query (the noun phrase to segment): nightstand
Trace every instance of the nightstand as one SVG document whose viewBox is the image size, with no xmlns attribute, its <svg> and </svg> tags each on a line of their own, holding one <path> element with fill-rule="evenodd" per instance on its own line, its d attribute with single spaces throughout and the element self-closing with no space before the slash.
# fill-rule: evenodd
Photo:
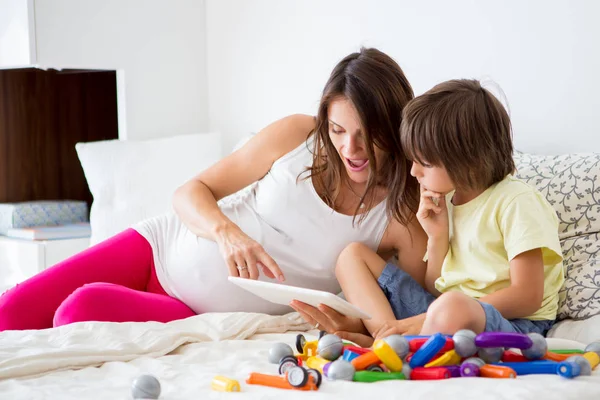
<svg viewBox="0 0 600 400">
<path fill-rule="evenodd" d="M 44 240 L 36 241 L 16 239 L 4 236 L 0 236 L 0 293 L 20 282 L 71 256 L 88 248 L 91 238 L 62 239 L 54 240 Z"/>
</svg>

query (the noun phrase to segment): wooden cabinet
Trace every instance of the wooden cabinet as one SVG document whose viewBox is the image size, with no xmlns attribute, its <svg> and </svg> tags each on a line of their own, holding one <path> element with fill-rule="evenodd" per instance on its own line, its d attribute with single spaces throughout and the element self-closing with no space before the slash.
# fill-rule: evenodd
<svg viewBox="0 0 600 400">
<path fill-rule="evenodd" d="M 74 147 L 76 143 L 118 138 L 117 95 L 117 71 L 83 70 L 45 70 L 37 68 L 18 68 L 14 69 L 0 69 L 0 202 L 15 202 L 41 200 L 86 200 L 90 205 L 92 199 Z"/>
</svg>

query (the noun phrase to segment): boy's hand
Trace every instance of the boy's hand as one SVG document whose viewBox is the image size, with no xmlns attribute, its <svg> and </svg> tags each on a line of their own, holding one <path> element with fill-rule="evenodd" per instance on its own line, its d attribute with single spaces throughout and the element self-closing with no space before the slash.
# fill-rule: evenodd
<svg viewBox="0 0 600 400">
<path fill-rule="evenodd" d="M 400 320 L 391 321 L 387 321 L 372 335 L 377 339 L 382 339 L 393 334 L 410 335 L 417 335 L 421 332 L 424 321 L 425 321 L 426 313 L 418 315 Z"/>
<path fill-rule="evenodd" d="M 421 194 L 419 208 L 416 215 L 419 222 L 430 239 L 431 238 L 435 239 L 442 238 L 448 238 L 449 233 L 449 229 L 448 208 L 447 210 L 445 195 L 437 192 L 430 191 L 421 186 Z"/>
</svg>

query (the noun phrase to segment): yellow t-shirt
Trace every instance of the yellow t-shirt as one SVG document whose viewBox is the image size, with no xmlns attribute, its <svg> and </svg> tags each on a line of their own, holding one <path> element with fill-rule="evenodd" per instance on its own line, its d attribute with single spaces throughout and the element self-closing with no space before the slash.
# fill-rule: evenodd
<svg viewBox="0 0 600 400">
<path fill-rule="evenodd" d="M 558 236 L 558 219 L 554 210 L 542 195 L 533 187 L 511 176 L 507 176 L 504 180 L 494 184 L 476 198 L 461 206 L 453 206 L 450 200 L 453 193 L 448 194 L 447 200 L 450 222 L 450 247 L 442 266 L 441 275 L 435 282 L 437 290 L 443 292 L 458 290 L 476 299 L 510 286 L 509 261 L 521 253 L 538 248 L 542 248 L 544 267 L 544 294 L 541 308 L 532 315 L 525 318 L 536 320 L 554 320 L 557 314 L 558 302 L 558 292 L 564 281 L 564 274 L 561 249 Z"/>
</svg>

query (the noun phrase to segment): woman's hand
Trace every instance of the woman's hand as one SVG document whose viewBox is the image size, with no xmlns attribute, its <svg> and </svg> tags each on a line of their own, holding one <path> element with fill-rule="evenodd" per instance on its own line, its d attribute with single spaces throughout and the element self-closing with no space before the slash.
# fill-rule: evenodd
<svg viewBox="0 0 600 400">
<path fill-rule="evenodd" d="M 419 222 L 429 238 L 447 238 L 449 234 L 449 225 L 448 210 L 446 204 L 446 200 L 444 195 L 440 193 L 427 190 L 421 185 L 421 194 L 419 208 L 416 215 Z"/>
<path fill-rule="evenodd" d="M 335 333 L 340 331 L 344 331 L 356 333 L 368 333 L 361 319 L 344 316 L 333 309 L 323 304 L 322 304 L 317 308 L 297 300 L 293 300 L 289 305 L 298 312 L 306 322 L 316 327 L 317 329 L 325 331 L 328 333 Z"/>
<path fill-rule="evenodd" d="M 236 225 L 231 224 L 221 229 L 216 232 L 215 239 L 224 258 L 228 267 L 230 276 L 237 276 L 244 278 L 257 279 L 259 275 L 259 267 L 265 275 L 271 278 L 275 278 L 279 281 L 285 281 L 284 276 L 276 262 L 269 256 L 262 246 L 247 235 Z"/>
</svg>

